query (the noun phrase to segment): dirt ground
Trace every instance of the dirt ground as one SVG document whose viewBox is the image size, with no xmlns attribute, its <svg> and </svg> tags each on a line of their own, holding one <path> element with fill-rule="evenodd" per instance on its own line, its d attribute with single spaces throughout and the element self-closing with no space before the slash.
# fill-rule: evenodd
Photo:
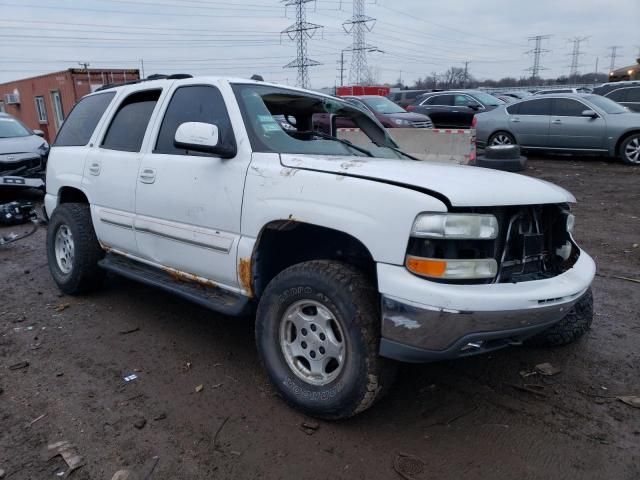
<svg viewBox="0 0 640 480">
<path fill-rule="evenodd" d="M 398 454 L 414 455 L 424 461 L 424 471 L 407 477 L 418 479 L 640 479 L 640 410 L 615 399 L 621 395 L 640 395 L 640 284 L 612 277 L 640 277 L 640 169 L 598 159 L 549 157 L 530 161 L 528 174 L 565 186 L 578 197 L 576 239 L 597 261 L 599 274 L 594 285 L 596 315 L 592 329 L 579 343 L 559 349 L 513 348 L 485 356 L 435 364 L 403 366 L 391 394 L 372 409 L 346 422 L 318 422 L 316 430 L 303 431 L 300 424 L 313 421 L 288 407 L 275 395 L 258 363 L 251 321 L 223 317 L 148 287 L 110 276 L 104 290 L 86 297 L 61 296 L 49 274 L 44 250 L 45 228 L 22 242 L 0 248 L 0 467 L 6 479 L 48 479 L 68 470 L 60 457 L 47 459 L 47 443 L 65 440 L 75 445 L 86 464 L 70 474 L 73 479 L 110 479 L 118 469 L 132 468 L 144 479 L 327 479 L 402 479 L 392 468 Z M 541 362 L 549 362 L 563 370 L 554 377 L 520 376 Z M 122 377 L 136 373 L 137 379 L 126 383 Z M 0 229 L 0 234 L 25 228 Z M 29 366 L 10 368 L 26 361 Z M 10 198 L 3 192 L 0 203 Z"/>
</svg>

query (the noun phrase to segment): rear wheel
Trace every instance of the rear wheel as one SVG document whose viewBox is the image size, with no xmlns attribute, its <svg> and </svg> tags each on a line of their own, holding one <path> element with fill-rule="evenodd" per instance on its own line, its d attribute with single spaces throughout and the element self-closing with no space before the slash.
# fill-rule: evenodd
<svg viewBox="0 0 640 480">
<path fill-rule="evenodd" d="M 516 143 L 515 138 L 508 132 L 501 131 L 495 133 L 489 138 L 488 142 L 488 146 L 509 145 L 515 145 Z"/>
<path fill-rule="evenodd" d="M 310 415 L 327 419 L 338 419 L 350 417 L 370 407 L 380 398 L 392 381 L 395 370 L 395 363 L 378 356 L 380 330 L 379 319 L 379 301 L 377 292 L 365 275 L 350 265 L 332 261 L 311 261 L 295 265 L 283 271 L 269 283 L 259 303 L 256 324 L 256 339 L 259 354 L 272 383 L 288 403 Z"/>
<path fill-rule="evenodd" d="M 627 164 L 634 165 L 640 165 L 640 134 L 632 134 L 624 140 L 620 147 L 620 157 L 623 162 Z"/>
</svg>

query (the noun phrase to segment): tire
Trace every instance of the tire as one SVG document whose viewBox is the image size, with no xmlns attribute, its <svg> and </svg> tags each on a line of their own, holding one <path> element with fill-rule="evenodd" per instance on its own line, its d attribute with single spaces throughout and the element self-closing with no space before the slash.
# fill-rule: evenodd
<svg viewBox="0 0 640 480">
<path fill-rule="evenodd" d="M 629 165 L 640 166 L 640 133 L 635 133 L 626 138 L 621 144 L 619 153 L 621 160 L 625 163 Z"/>
<path fill-rule="evenodd" d="M 569 313 L 559 322 L 548 329 L 532 337 L 524 342 L 528 345 L 538 347 L 553 347 L 566 345 L 575 341 L 584 335 L 590 328 L 593 318 L 593 298 L 591 289 L 589 289 L 585 295 L 577 302 Z"/>
<path fill-rule="evenodd" d="M 509 145 L 495 145 L 486 147 L 484 151 L 484 155 L 489 159 L 520 159 L 520 147 L 517 145 L 511 144 Z"/>
<path fill-rule="evenodd" d="M 47 234 L 47 252 L 49 268 L 54 280 L 62 292 L 71 295 L 85 293 L 96 289 L 102 284 L 105 274 L 104 270 L 98 266 L 98 261 L 104 257 L 104 252 L 101 248 L 96 236 L 92 223 L 89 204 L 67 203 L 59 206 L 54 210 L 49 223 Z"/>
<path fill-rule="evenodd" d="M 527 169 L 527 157 L 520 156 L 514 159 L 494 159 L 483 156 L 477 156 L 474 166 L 479 167 L 488 168 L 510 172 L 519 172 Z"/>
<path fill-rule="evenodd" d="M 256 343 L 261 360 L 271 381 L 287 403 L 309 415 L 319 418 L 332 420 L 348 418 L 367 409 L 380 399 L 391 384 L 395 375 L 395 363 L 378 356 L 380 329 L 379 297 L 375 288 L 362 273 L 350 265 L 333 261 L 321 260 L 301 263 L 284 270 L 269 283 L 259 303 L 256 321 Z M 312 361 L 324 366 L 317 368 L 315 376 L 311 374 Z M 295 318 L 299 324 L 292 324 Z"/>
<path fill-rule="evenodd" d="M 509 133 L 505 131 L 498 131 L 491 135 L 488 140 L 487 147 L 498 145 L 517 145 L 515 138 Z"/>
</svg>

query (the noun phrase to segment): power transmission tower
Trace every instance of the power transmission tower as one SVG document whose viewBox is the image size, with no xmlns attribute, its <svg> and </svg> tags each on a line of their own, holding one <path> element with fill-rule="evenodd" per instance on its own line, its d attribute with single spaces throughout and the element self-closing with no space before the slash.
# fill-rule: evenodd
<svg viewBox="0 0 640 480">
<path fill-rule="evenodd" d="M 296 22 L 281 32 L 281 34 L 286 34 L 290 40 L 296 41 L 297 54 L 296 59 L 284 66 L 284 68 L 297 68 L 297 85 L 303 88 L 307 88 L 309 84 L 309 80 L 308 67 L 321 65 L 321 63 L 308 58 L 307 53 L 307 40 L 313 37 L 316 31 L 323 28 L 321 25 L 310 23 L 306 21 L 306 4 L 314 0 L 281 0 L 285 7 L 294 6 L 296 11 Z"/>
<path fill-rule="evenodd" d="M 581 50 L 581 44 L 586 41 L 590 37 L 575 37 L 569 40 L 569 41 L 573 43 L 572 53 L 568 54 L 571 56 L 571 62 L 569 76 L 570 79 L 575 79 L 578 74 L 578 68 L 580 67 L 579 62 L 580 56 L 584 54 Z"/>
<path fill-rule="evenodd" d="M 344 79 L 345 65 L 344 54 L 345 50 L 342 50 L 340 54 L 340 60 L 338 60 L 340 75 L 339 73 L 340 81 L 340 86 L 344 86 Z"/>
<path fill-rule="evenodd" d="M 542 41 L 548 39 L 552 36 L 548 35 L 536 35 L 538 36 L 529 37 L 527 41 L 535 41 L 535 45 L 533 49 L 525 53 L 533 55 L 534 60 L 532 66 L 525 70 L 532 72 L 531 73 L 531 79 L 539 78 L 539 72 L 547 69 L 540 65 L 541 57 L 543 53 L 548 53 L 550 50 L 542 48 Z"/>
<path fill-rule="evenodd" d="M 610 60 L 610 72 L 614 70 L 617 57 L 619 56 L 618 53 L 618 49 L 624 48 L 621 46 L 609 46 L 611 47 L 606 48 L 612 52 L 606 57 L 611 59 Z"/>
<path fill-rule="evenodd" d="M 352 35 L 353 41 L 352 46 L 345 50 L 352 52 L 352 59 L 351 68 L 349 74 L 349 79 L 352 84 L 361 84 L 369 73 L 366 54 L 372 51 L 379 51 L 375 46 L 367 44 L 365 40 L 365 36 L 366 32 L 371 32 L 375 24 L 376 19 L 365 15 L 365 0 L 353 0 L 353 14 L 352 18 L 343 23 L 343 27 L 346 32 Z"/>
</svg>

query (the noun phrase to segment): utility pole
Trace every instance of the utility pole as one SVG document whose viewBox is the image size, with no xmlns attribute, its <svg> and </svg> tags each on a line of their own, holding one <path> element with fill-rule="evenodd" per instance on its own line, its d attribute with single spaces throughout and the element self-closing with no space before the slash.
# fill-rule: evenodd
<svg viewBox="0 0 640 480">
<path fill-rule="evenodd" d="M 284 66 L 284 68 L 297 68 L 297 85 L 303 88 L 308 88 L 309 84 L 309 80 L 308 67 L 320 65 L 322 63 L 309 59 L 307 55 L 307 40 L 313 37 L 316 31 L 323 28 L 321 25 L 310 23 L 306 21 L 306 4 L 315 0 L 281 0 L 285 7 L 294 6 L 296 11 L 296 22 L 281 32 L 281 34 L 286 34 L 290 40 L 295 41 L 297 53 L 296 59 Z"/>
<path fill-rule="evenodd" d="M 577 76 L 578 75 L 579 61 L 580 56 L 584 54 L 580 47 L 582 43 L 586 41 L 590 37 L 575 37 L 569 40 L 569 41 L 573 43 L 572 53 L 568 54 L 571 56 L 571 62 L 569 75 L 569 79 L 574 79 L 574 83 Z"/>
<path fill-rule="evenodd" d="M 142 59 L 140 59 L 141 69 L 141 79 L 143 79 L 145 78 L 144 69 L 144 60 Z"/>
<path fill-rule="evenodd" d="M 542 41 L 548 39 L 552 36 L 548 35 L 536 35 L 538 36 L 529 37 L 527 41 L 534 41 L 535 45 L 533 49 L 525 53 L 533 54 L 533 65 L 526 70 L 531 72 L 531 79 L 533 80 L 539 77 L 539 72 L 542 70 L 546 70 L 546 68 L 542 67 L 540 63 L 541 58 L 542 54 L 550 52 L 548 51 L 550 50 L 542 48 Z"/>
<path fill-rule="evenodd" d="M 622 49 L 624 47 L 620 46 L 609 46 L 611 47 L 606 48 L 612 52 L 606 57 L 611 59 L 610 60 L 610 72 L 614 70 L 615 70 L 615 66 L 616 60 L 619 55 L 618 54 L 618 49 Z"/>
<path fill-rule="evenodd" d="M 344 86 L 344 75 L 345 69 L 344 54 L 345 50 L 342 50 L 340 56 L 339 64 L 340 78 L 340 86 Z"/>
<path fill-rule="evenodd" d="M 467 87 L 468 79 L 468 67 L 469 61 L 466 61 L 465 63 L 464 76 L 463 84 L 463 88 L 465 88 Z"/>
<path fill-rule="evenodd" d="M 376 19 L 365 15 L 365 0 L 353 0 L 353 16 L 348 20 L 343 23 L 343 29 L 348 33 L 352 35 L 353 41 L 352 46 L 346 50 L 352 51 L 352 61 L 349 76 L 350 83 L 358 85 L 362 83 L 369 73 L 367 63 L 366 52 L 379 51 L 377 47 L 366 44 L 365 37 L 366 32 L 371 32 L 375 24 Z"/>
<path fill-rule="evenodd" d="M 89 91 L 91 94 L 91 82 L 90 73 L 88 68 L 90 65 L 90 63 L 86 62 L 78 62 L 79 65 L 83 67 L 87 74 L 88 78 Z"/>
<path fill-rule="evenodd" d="M 594 79 L 594 84 L 597 83 L 598 76 L 599 58 L 600 57 L 596 57 L 595 69 L 594 72 L 595 72 Z"/>
</svg>

